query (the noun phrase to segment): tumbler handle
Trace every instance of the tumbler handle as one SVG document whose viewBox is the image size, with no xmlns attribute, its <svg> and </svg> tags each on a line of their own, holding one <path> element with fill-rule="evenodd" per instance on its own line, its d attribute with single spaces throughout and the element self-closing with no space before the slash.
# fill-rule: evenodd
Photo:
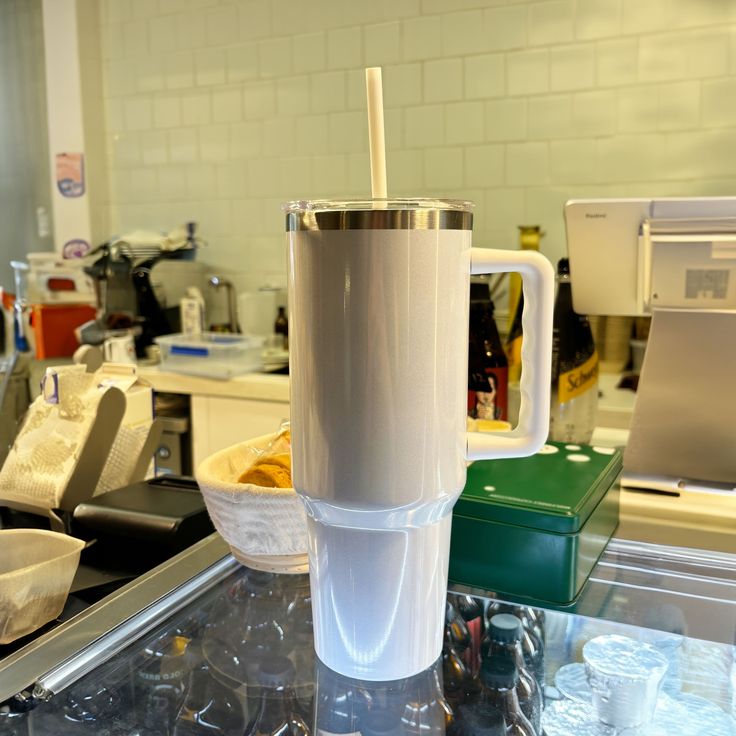
<svg viewBox="0 0 736 736">
<path fill-rule="evenodd" d="M 509 432 L 467 432 L 467 459 L 474 460 L 531 456 L 545 444 L 549 429 L 552 337 L 555 274 L 550 262 L 538 252 L 471 248 L 471 274 L 481 274 L 514 271 L 522 275 L 523 283 L 524 307 L 522 317 L 523 339 L 521 353 L 522 362 L 520 388 L 521 400 L 518 426 Z"/>
</svg>

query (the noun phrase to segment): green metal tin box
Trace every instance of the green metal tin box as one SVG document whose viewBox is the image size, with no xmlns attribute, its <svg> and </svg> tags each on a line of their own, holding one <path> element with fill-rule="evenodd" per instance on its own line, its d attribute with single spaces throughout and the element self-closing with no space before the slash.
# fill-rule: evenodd
<svg viewBox="0 0 736 736">
<path fill-rule="evenodd" d="M 477 462 L 468 468 L 467 484 L 453 512 L 449 577 L 452 582 L 485 589 L 532 604 L 536 602 L 564 606 L 574 602 L 619 522 L 619 495 L 618 479 L 622 465 L 622 456 L 619 450 L 549 443 L 538 454 L 527 458 Z"/>
</svg>

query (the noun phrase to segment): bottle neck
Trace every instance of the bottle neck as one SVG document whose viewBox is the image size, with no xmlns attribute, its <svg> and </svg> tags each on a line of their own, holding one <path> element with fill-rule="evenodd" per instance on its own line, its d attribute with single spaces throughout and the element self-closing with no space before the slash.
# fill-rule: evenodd
<svg viewBox="0 0 736 736">
<path fill-rule="evenodd" d="M 524 666 L 523 654 L 520 641 L 510 642 L 501 642 L 490 638 L 488 653 L 488 657 L 496 657 L 507 658 L 514 662 L 519 670 Z"/>
<path fill-rule="evenodd" d="M 262 688 L 258 713 L 256 717 L 256 722 L 266 724 L 270 731 L 270 726 L 278 722 L 284 722 L 288 720 L 295 709 L 295 701 L 296 699 L 293 687 L 289 686 L 282 686 L 274 688 Z"/>
<path fill-rule="evenodd" d="M 511 716 L 515 717 L 521 713 L 519 702 L 515 687 L 509 688 L 485 688 L 485 698 L 488 703 L 501 711 L 506 716 Z"/>
</svg>

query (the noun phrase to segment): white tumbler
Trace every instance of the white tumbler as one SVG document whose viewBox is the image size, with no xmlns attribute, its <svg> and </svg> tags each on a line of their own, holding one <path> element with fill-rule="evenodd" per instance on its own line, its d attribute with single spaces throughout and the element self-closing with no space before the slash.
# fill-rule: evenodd
<svg viewBox="0 0 736 736">
<path fill-rule="evenodd" d="M 466 482 L 466 460 L 527 456 L 536 452 L 547 439 L 554 273 L 550 263 L 537 252 L 471 249 L 472 204 L 454 200 L 415 200 L 303 201 L 285 204 L 289 271 L 291 412 L 293 482 L 306 507 L 316 654 L 329 668 L 349 677 L 371 680 L 391 680 L 411 676 L 429 667 L 441 653 L 452 509 Z M 469 290 L 470 274 L 513 271 L 523 274 L 525 308 L 520 420 L 513 432 L 466 433 Z"/>
</svg>

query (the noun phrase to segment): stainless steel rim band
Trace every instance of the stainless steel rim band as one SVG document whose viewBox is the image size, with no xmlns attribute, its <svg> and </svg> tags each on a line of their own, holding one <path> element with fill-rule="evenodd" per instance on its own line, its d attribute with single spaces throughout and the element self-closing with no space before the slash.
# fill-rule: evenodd
<svg viewBox="0 0 736 736">
<path fill-rule="evenodd" d="M 290 232 L 298 231 L 375 229 L 382 230 L 472 230 L 472 213 L 468 211 L 431 209 L 375 209 L 365 210 L 292 211 L 286 214 L 286 230 Z"/>
</svg>

